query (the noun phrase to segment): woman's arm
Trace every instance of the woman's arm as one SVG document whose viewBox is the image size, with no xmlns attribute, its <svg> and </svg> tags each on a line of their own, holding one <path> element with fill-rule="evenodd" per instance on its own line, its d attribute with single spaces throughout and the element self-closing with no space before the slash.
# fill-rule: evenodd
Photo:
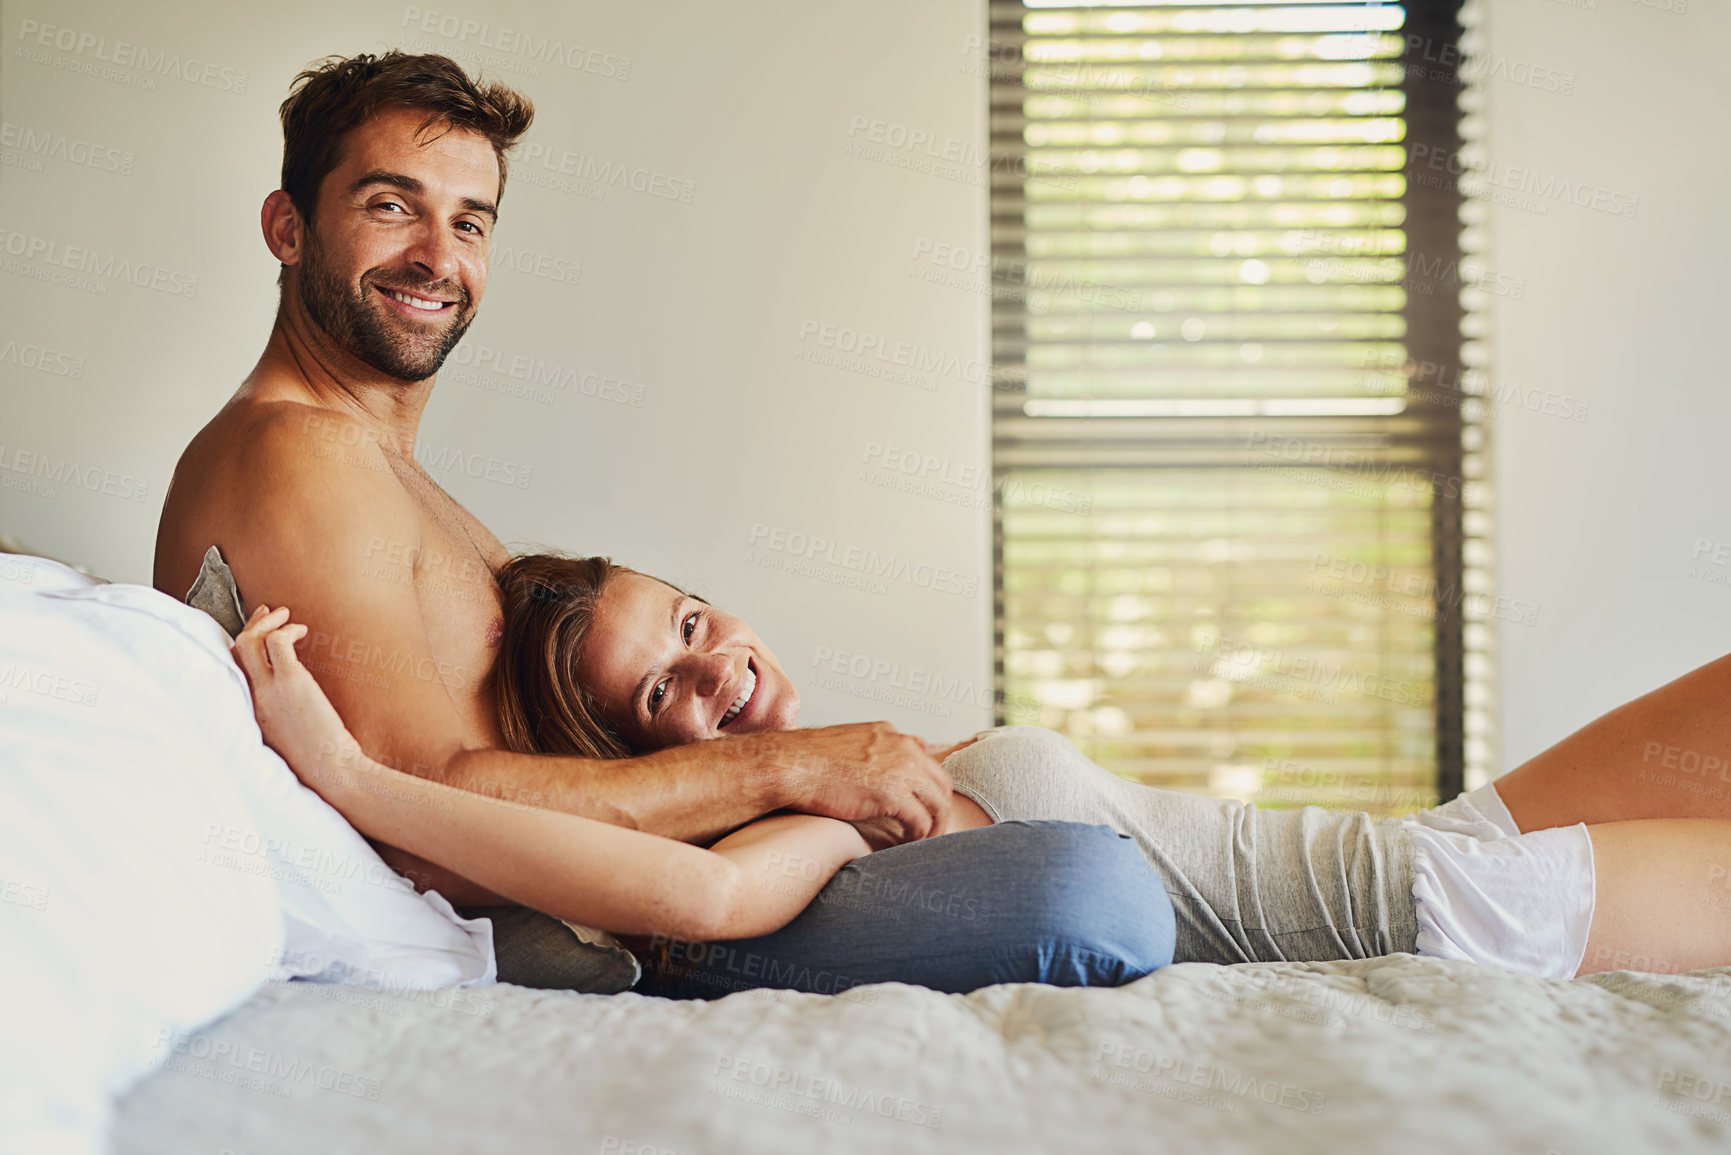
<svg viewBox="0 0 1731 1155">
<path fill-rule="evenodd" d="M 460 790 L 388 768 L 365 755 L 293 649 L 307 627 L 288 623 L 288 611 L 260 606 L 233 645 L 236 657 L 248 679 L 261 732 L 304 782 L 329 802 L 362 833 L 424 857 L 506 897 L 551 915 L 625 934 L 660 934 L 696 941 L 749 937 L 779 929 L 797 915 L 841 866 L 870 850 L 848 823 L 806 815 L 771 816 L 741 829 L 707 849 L 561 812 L 536 809 Z"/>
</svg>

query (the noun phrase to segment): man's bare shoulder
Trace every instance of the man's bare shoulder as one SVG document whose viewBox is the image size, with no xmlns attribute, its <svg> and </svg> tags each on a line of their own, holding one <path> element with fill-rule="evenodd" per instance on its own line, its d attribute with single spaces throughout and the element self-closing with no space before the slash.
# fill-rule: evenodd
<svg viewBox="0 0 1731 1155">
<path fill-rule="evenodd" d="M 418 522 L 415 506 L 398 478 L 378 434 L 351 416 L 313 405 L 290 401 L 253 402 L 237 398 L 206 425 L 188 446 L 177 465 L 158 530 L 155 585 L 176 597 L 190 585 L 206 549 L 216 544 L 239 574 L 243 558 L 262 565 L 317 543 L 337 548 L 342 537 L 371 533 L 412 534 Z"/>
<path fill-rule="evenodd" d="M 347 477 L 342 468 L 358 468 L 365 473 L 395 481 L 379 435 L 355 417 L 330 409 L 292 401 L 258 402 L 237 407 L 221 453 L 232 455 L 249 485 L 269 485 L 273 474 L 308 479 L 368 480 Z"/>
</svg>

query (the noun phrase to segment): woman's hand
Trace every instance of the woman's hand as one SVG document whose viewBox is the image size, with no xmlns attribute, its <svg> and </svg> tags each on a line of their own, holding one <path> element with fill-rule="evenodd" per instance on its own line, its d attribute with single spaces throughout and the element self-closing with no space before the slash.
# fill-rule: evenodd
<svg viewBox="0 0 1731 1155">
<path fill-rule="evenodd" d="M 285 606 L 272 610 L 261 604 L 233 643 L 232 651 L 250 685 L 257 722 L 267 743 L 278 752 L 306 785 L 331 801 L 366 764 L 366 757 L 317 682 L 299 659 L 293 644 L 308 633 L 306 625 L 289 623 L 289 611 Z"/>
</svg>

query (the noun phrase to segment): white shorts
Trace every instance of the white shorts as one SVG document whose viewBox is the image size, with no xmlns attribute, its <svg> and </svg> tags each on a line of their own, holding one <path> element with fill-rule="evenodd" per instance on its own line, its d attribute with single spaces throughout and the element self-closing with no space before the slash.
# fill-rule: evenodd
<svg viewBox="0 0 1731 1155">
<path fill-rule="evenodd" d="M 1413 893 L 1418 924 L 1418 955 L 1482 963 L 1545 978 L 1574 978 L 1584 957 L 1596 897 L 1592 845 L 1585 824 L 1521 833 L 1491 783 L 1435 808 L 1415 813 L 1401 820 L 1413 843 Z"/>
</svg>

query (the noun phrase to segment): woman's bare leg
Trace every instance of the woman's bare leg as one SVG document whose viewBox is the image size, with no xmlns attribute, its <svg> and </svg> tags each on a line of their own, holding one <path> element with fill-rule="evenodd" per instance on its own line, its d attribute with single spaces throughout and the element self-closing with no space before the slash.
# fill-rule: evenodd
<svg viewBox="0 0 1731 1155">
<path fill-rule="evenodd" d="M 1584 822 L 1590 824 L 1664 818 L 1731 818 L 1731 659 L 1728 655 L 1607 714 L 1495 781 L 1498 793 L 1522 832 Z"/>
<path fill-rule="evenodd" d="M 1688 819 L 1628 821 L 1589 826 L 1594 858 L 1596 899 L 1585 955 L 1578 973 L 1584 975 L 1623 969 L 1673 973 L 1731 964 L 1731 820 Z"/>
</svg>

